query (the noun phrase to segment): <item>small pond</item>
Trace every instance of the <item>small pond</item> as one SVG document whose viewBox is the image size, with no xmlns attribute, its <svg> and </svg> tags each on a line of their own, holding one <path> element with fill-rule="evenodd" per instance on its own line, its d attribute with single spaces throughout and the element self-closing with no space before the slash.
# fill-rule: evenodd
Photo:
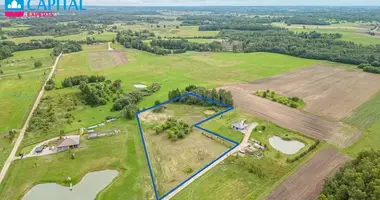
<svg viewBox="0 0 380 200">
<path fill-rule="evenodd" d="M 24 196 L 22 200 L 39 200 L 43 199 L 66 200 L 94 200 L 99 192 L 112 182 L 113 179 L 117 176 L 119 172 L 115 170 L 106 170 L 97 172 L 89 173 L 83 177 L 83 178 L 77 185 L 73 186 L 72 192 L 69 188 L 70 187 L 66 187 L 53 183 L 40 184 L 35 186 Z"/>
<path fill-rule="evenodd" d="M 280 137 L 276 136 L 273 136 L 269 138 L 269 142 L 272 147 L 281 152 L 288 155 L 295 154 L 299 151 L 304 147 L 305 147 L 305 144 L 299 141 L 295 140 L 289 140 L 291 141 L 284 140 Z"/>
<path fill-rule="evenodd" d="M 134 84 L 134 87 L 138 89 L 142 89 L 147 88 L 147 86 L 143 84 Z"/>
</svg>

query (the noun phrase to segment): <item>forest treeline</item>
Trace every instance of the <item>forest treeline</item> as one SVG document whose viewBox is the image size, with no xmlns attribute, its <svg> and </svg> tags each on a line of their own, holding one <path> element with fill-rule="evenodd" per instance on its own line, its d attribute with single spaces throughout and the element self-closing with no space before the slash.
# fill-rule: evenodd
<svg viewBox="0 0 380 200">
<path fill-rule="evenodd" d="M 346 41 L 338 40 L 341 36 L 340 34 L 324 34 L 317 32 L 305 32 L 297 33 L 287 30 L 275 31 L 271 30 L 265 31 L 247 31 L 225 30 L 220 33 L 220 36 L 229 40 L 230 41 L 236 41 L 233 47 L 233 52 L 268 52 L 284 54 L 304 58 L 322 60 L 326 60 L 348 64 L 353 64 L 358 65 L 362 63 L 372 63 L 375 61 L 380 61 L 380 45 L 376 45 L 365 46 Z"/>
<path fill-rule="evenodd" d="M 154 34 L 146 30 L 140 31 L 138 32 L 129 30 L 125 31 L 118 32 L 115 40 L 124 46 L 124 47 L 128 48 L 132 48 L 145 51 L 159 55 L 166 55 L 174 53 L 183 53 L 187 51 L 197 51 L 201 52 L 208 51 L 222 51 L 223 47 L 220 42 L 213 42 L 205 44 L 193 43 L 187 40 L 183 39 L 161 39 L 160 37 L 156 38 Z"/>
<path fill-rule="evenodd" d="M 335 176 L 327 180 L 324 186 L 324 188 L 318 199 L 319 200 L 328 200 L 332 199 L 337 200 L 349 200 L 353 199 L 368 200 L 380 199 L 380 175 L 379 171 L 380 161 L 380 151 L 370 150 L 372 151 L 367 151 L 361 152 L 355 160 L 351 161 L 344 166 L 344 168 L 337 172 Z"/>
</svg>

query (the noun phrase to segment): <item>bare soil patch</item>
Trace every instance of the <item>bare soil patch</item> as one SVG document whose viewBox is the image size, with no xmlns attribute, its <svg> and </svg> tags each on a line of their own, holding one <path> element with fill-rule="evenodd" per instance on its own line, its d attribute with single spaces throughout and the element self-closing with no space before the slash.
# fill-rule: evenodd
<svg viewBox="0 0 380 200">
<path fill-rule="evenodd" d="M 330 67 L 317 66 L 297 70 L 257 81 L 247 84 L 240 84 L 235 86 L 242 88 L 252 93 L 258 90 L 272 90 L 284 96 L 296 96 L 302 98 L 306 104 L 305 110 L 314 113 L 318 115 L 340 120 L 350 115 L 353 110 L 365 102 L 380 89 L 380 76 L 378 75 L 352 70 Z"/>
<path fill-rule="evenodd" d="M 139 114 L 139 118 L 144 122 L 154 122 L 159 121 L 164 122 L 171 117 L 171 115 L 167 113 L 155 113 L 151 111 L 147 111 Z"/>
<path fill-rule="evenodd" d="M 224 152 L 228 150 L 226 146 L 203 135 L 202 135 L 200 130 L 194 129 L 195 130 L 183 139 L 175 142 L 169 141 L 167 134 L 163 133 L 157 136 L 153 131 L 148 131 L 144 132 L 148 152 L 152 167 L 153 172 L 158 190 L 160 196 L 164 194 L 172 189 L 191 175 L 205 166 Z"/>
<path fill-rule="evenodd" d="M 252 114 L 257 115 L 282 127 L 298 132 L 315 139 L 328 141 L 327 142 L 341 148 L 348 146 L 355 142 L 361 136 L 361 131 L 357 129 L 333 120 L 329 120 L 318 116 L 285 106 L 281 104 L 253 95 L 250 90 L 246 90 L 237 86 L 227 86 L 223 88 L 232 92 L 234 103 L 236 107 Z"/>
<path fill-rule="evenodd" d="M 286 180 L 277 187 L 265 200 L 295 200 L 316 199 L 322 190 L 323 188 L 324 181 L 328 176 L 332 175 L 349 160 L 349 158 L 337 152 L 333 149 L 328 148 L 321 151 L 318 154 L 302 167 L 299 169 Z"/>
<path fill-rule="evenodd" d="M 128 63 L 128 59 L 124 52 L 122 51 L 112 50 L 110 51 L 103 51 L 93 52 L 89 52 L 88 55 L 89 62 L 91 69 L 98 70 L 107 68 L 112 67 L 123 65 Z"/>
</svg>

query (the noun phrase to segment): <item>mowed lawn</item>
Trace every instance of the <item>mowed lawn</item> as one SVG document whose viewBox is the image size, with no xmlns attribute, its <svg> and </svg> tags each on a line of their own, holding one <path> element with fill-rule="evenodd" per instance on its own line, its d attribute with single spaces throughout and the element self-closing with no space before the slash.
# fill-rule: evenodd
<svg viewBox="0 0 380 200">
<path fill-rule="evenodd" d="M 65 181 L 67 177 L 71 177 L 73 184 L 79 183 L 83 176 L 90 172 L 108 169 L 116 169 L 120 173 L 107 189 L 98 194 L 99 199 L 124 199 L 127 197 L 130 199 L 150 199 L 152 192 L 148 171 L 143 150 L 137 128 L 134 123 L 121 121 L 114 125 L 122 132 L 117 135 L 110 137 L 106 137 L 88 141 L 86 137 L 81 137 L 81 147 L 77 149 L 48 156 L 24 159 L 15 161 L 11 166 L 7 176 L 0 186 L 0 199 L 21 199 L 25 193 L 35 185 L 40 183 L 53 182 L 67 186 Z M 75 159 L 71 159 L 72 152 L 76 154 Z"/>
<path fill-rule="evenodd" d="M 363 132 L 363 134 L 359 140 L 359 141 L 354 144 L 348 148 L 343 151 L 350 155 L 355 156 L 362 151 L 366 149 L 380 149 L 380 116 L 380 91 L 374 95 L 370 100 L 363 104 L 353 111 L 352 115 L 344 119 L 345 122 L 351 124 L 360 128 Z"/>
</svg>

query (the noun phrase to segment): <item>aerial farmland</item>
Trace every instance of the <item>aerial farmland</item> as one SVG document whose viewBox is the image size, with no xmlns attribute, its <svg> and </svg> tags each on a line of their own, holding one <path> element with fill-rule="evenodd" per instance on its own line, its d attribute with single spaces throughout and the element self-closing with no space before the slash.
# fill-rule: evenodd
<svg viewBox="0 0 380 200">
<path fill-rule="evenodd" d="M 380 99 L 379 15 L 376 9 L 363 7 L 294 7 L 293 11 L 284 7 L 171 7 L 118 7 L 96 6 L 78 15 L 65 13 L 50 20 L 33 18 L 10 19 L 0 16 L 0 154 L 0 199 L 72 199 L 91 200 L 95 199 L 188 200 L 223 200 L 248 199 L 271 200 L 336 199 L 337 190 L 351 199 L 369 199 L 374 192 L 369 190 L 377 178 L 376 167 L 379 153 Z M 363 173 L 368 175 L 361 187 L 353 189 L 344 180 L 361 180 Z M 356 170 L 355 176 L 348 176 L 345 172 Z M 366 193 L 366 198 L 354 196 Z"/>
</svg>

